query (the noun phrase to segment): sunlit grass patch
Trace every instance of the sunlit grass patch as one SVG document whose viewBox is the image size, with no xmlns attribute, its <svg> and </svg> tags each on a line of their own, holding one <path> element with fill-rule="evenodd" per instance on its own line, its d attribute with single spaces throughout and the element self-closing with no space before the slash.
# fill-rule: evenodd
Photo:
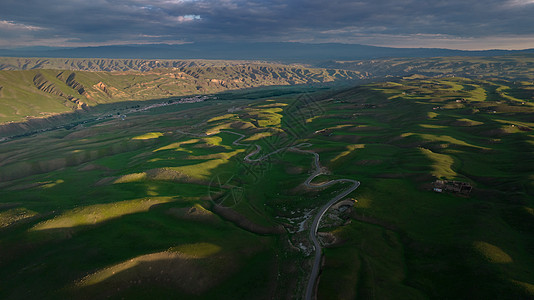
<svg viewBox="0 0 534 300">
<path fill-rule="evenodd" d="M 468 99 L 472 101 L 485 101 L 487 98 L 487 94 L 485 89 L 477 85 L 474 90 L 469 91 L 469 97 Z"/>
<path fill-rule="evenodd" d="M 221 124 L 211 128 L 207 129 L 205 132 L 206 135 L 212 135 L 220 133 L 221 130 L 226 130 L 231 129 L 231 123 L 224 123 L 226 124 Z M 254 127 L 253 124 L 252 127 Z"/>
<path fill-rule="evenodd" d="M 475 126 L 484 124 L 485 123 L 481 122 L 465 118 L 462 118 L 457 120 L 459 122 L 463 125 L 466 126 Z"/>
<path fill-rule="evenodd" d="M 63 181 L 65 180 L 59 179 L 55 181 L 41 186 L 41 188 L 45 188 L 46 189 L 51 188 L 58 185 L 65 182 Z"/>
<path fill-rule="evenodd" d="M 189 150 L 182 147 L 182 145 L 192 144 L 197 143 L 201 140 L 198 139 L 193 139 L 189 140 L 180 142 L 173 143 L 163 147 L 161 147 L 153 151 L 154 152 L 165 150 L 169 150 L 182 151 L 191 153 L 193 152 Z"/>
<path fill-rule="evenodd" d="M 431 174 L 438 178 L 444 178 L 451 179 L 456 178 L 457 174 L 452 168 L 454 160 L 451 156 L 444 154 L 435 153 L 428 149 L 420 148 L 423 154 L 428 158 L 433 161 L 432 166 L 433 170 Z"/>
<path fill-rule="evenodd" d="M 424 124 L 419 124 L 419 126 L 423 128 L 434 129 L 440 129 L 447 128 L 447 126 L 438 125 Z"/>
<path fill-rule="evenodd" d="M 223 164 L 227 163 L 230 158 L 246 150 L 243 149 L 239 149 L 232 152 L 227 153 L 223 153 L 215 154 L 222 158 L 212 159 L 201 163 L 190 165 L 177 167 L 173 167 L 165 168 L 166 169 L 178 172 L 192 179 L 204 180 L 208 180 L 213 175 L 211 171 Z"/>
<path fill-rule="evenodd" d="M 443 142 L 453 144 L 460 146 L 464 146 L 482 149 L 488 149 L 488 148 L 471 144 L 468 143 L 461 140 L 459 140 L 450 136 L 444 135 L 423 134 L 417 133 L 404 133 L 400 136 L 405 137 L 416 136 L 421 138 L 426 141 L 431 142 Z"/>
<path fill-rule="evenodd" d="M 173 201 L 173 198 L 169 197 L 160 197 L 156 198 L 130 200 L 104 204 L 98 204 L 85 207 L 77 208 L 67 211 L 59 215 L 52 219 L 39 223 L 29 230 L 34 231 L 52 229 L 69 228 L 86 225 L 91 225 L 99 223 L 125 215 L 146 211 L 148 211 L 150 207 L 154 205 Z"/>
<path fill-rule="evenodd" d="M 221 250 L 221 247 L 210 243 L 197 243 L 193 244 L 185 244 L 170 248 L 168 251 L 178 253 L 182 255 L 187 258 L 203 258 L 208 257 L 217 253 Z"/>
<path fill-rule="evenodd" d="M 202 137 L 202 141 L 209 145 L 214 146 L 220 146 L 222 141 L 222 138 L 218 136 L 212 136 L 203 138 Z"/>
<path fill-rule="evenodd" d="M 281 122 L 282 116 L 279 112 L 283 112 L 283 108 L 274 107 L 276 108 L 254 109 L 247 109 L 248 115 L 257 122 L 260 127 L 279 126 Z"/>
<path fill-rule="evenodd" d="M 442 81 L 437 81 L 443 83 L 447 85 L 449 86 L 445 89 L 448 91 L 454 92 L 463 90 L 464 86 L 452 80 L 440 80 Z"/>
<path fill-rule="evenodd" d="M 512 282 L 522 288 L 525 292 L 533 297 L 534 297 L 534 284 L 529 283 L 516 280 L 511 280 Z"/>
<path fill-rule="evenodd" d="M 244 141 L 248 142 L 249 141 L 255 141 L 259 140 L 263 138 L 269 137 L 275 134 L 274 133 L 273 131 L 266 131 L 262 132 L 256 133 L 247 138 L 242 141 Z"/>
<path fill-rule="evenodd" d="M 355 126 L 351 124 L 340 124 L 342 125 L 331 126 L 333 127 L 329 127 L 326 129 L 333 130 L 340 129 L 349 127 L 353 127 L 357 128 L 359 127 L 363 128 L 364 127 L 368 127 L 368 125 L 361 125 Z"/>
<path fill-rule="evenodd" d="M 433 112 L 428 112 L 427 115 L 428 118 L 431 119 L 435 118 L 439 115 L 437 113 Z"/>
<path fill-rule="evenodd" d="M 189 254 L 170 250 L 142 255 L 108 266 L 90 274 L 75 282 L 75 291 L 79 288 L 89 293 L 95 290 L 106 290 L 108 295 L 113 295 L 116 291 L 157 283 L 158 285 L 163 284 L 189 296 L 202 294 L 218 284 L 225 278 L 235 272 L 234 261 L 231 257 L 224 257 L 213 255 L 219 252 L 220 247 L 207 243 L 199 243 L 189 245 L 177 246 Z M 83 289 L 87 286 L 91 289 Z"/>
<path fill-rule="evenodd" d="M 167 251 L 155 253 L 139 256 L 118 264 L 105 268 L 87 276 L 78 282 L 78 286 L 88 286 L 96 284 L 102 282 L 119 273 L 133 268 L 141 263 L 162 260 L 168 260 L 178 258 L 180 258 L 180 254 Z"/>
<path fill-rule="evenodd" d="M 502 97 L 513 102 L 520 103 L 524 103 L 528 105 L 533 105 L 533 104 L 527 101 L 522 100 L 512 96 L 507 93 L 506 92 L 506 91 L 511 89 L 510 87 L 506 86 L 501 86 L 496 89 L 496 92 Z"/>
<path fill-rule="evenodd" d="M 278 103 L 273 103 L 261 105 L 255 106 L 258 108 L 265 108 L 282 107 L 289 105 L 286 103 L 276 102 Z M 275 101 L 273 100 L 265 100 L 268 101 Z"/>
<path fill-rule="evenodd" d="M 236 117 L 238 115 L 234 114 L 224 114 L 226 115 L 217 116 L 212 118 L 207 121 L 209 123 L 217 121 L 224 120 Z"/>
<path fill-rule="evenodd" d="M 115 184 L 120 183 L 126 183 L 139 181 L 143 180 L 147 178 L 147 174 L 144 172 L 140 173 L 135 173 L 124 175 L 120 177 L 114 181 Z"/>
<path fill-rule="evenodd" d="M 227 160 L 233 156 L 237 154 L 246 151 L 243 149 L 238 149 L 238 150 L 231 152 L 227 153 L 225 152 L 215 153 L 204 155 L 197 155 L 199 156 L 191 155 L 186 158 L 188 159 L 200 159 L 207 160 L 222 159 Z"/>
<path fill-rule="evenodd" d="M 534 123 L 528 122 L 522 122 L 514 120 L 509 120 L 495 119 L 493 120 L 503 124 L 509 125 L 520 126 L 528 128 L 534 127 Z"/>
<path fill-rule="evenodd" d="M 158 138 L 164 135 L 160 132 L 150 132 L 142 135 L 137 136 L 132 138 L 132 140 L 140 140 L 153 139 Z"/>
<path fill-rule="evenodd" d="M 331 160 L 331 162 L 335 162 L 340 159 L 347 156 L 353 152 L 357 149 L 363 149 L 365 146 L 365 144 L 355 144 L 346 146 L 346 147 L 347 150 L 342 152 Z"/>
<path fill-rule="evenodd" d="M 505 252 L 500 248 L 494 245 L 481 241 L 474 241 L 473 245 L 476 251 L 483 255 L 487 260 L 493 263 L 509 263 L 513 262 L 512 258 Z"/>
<path fill-rule="evenodd" d="M 31 218 L 37 215 L 37 213 L 33 211 L 29 210 L 25 208 L 14 208 L 6 211 L 0 212 L 0 228 L 3 228 L 14 224 L 18 222 L 26 219 Z"/>
</svg>

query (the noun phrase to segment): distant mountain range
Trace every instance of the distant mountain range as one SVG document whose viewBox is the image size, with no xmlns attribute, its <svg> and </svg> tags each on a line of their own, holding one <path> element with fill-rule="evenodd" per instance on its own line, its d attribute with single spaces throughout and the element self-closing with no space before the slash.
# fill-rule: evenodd
<svg viewBox="0 0 534 300">
<path fill-rule="evenodd" d="M 351 44 L 332 43 L 314 44 L 282 42 L 278 43 L 195 43 L 176 45 L 158 44 L 68 48 L 27 47 L 15 49 L 0 49 L 0 56 L 15 57 L 84 58 L 128 58 L 151 59 L 194 59 L 261 60 L 291 62 L 303 62 L 331 60 L 351 60 L 385 58 L 414 57 L 479 56 L 493 56 L 513 54 L 534 53 L 534 49 L 516 50 L 498 50 L 468 51 L 433 48 L 393 48 Z"/>
</svg>

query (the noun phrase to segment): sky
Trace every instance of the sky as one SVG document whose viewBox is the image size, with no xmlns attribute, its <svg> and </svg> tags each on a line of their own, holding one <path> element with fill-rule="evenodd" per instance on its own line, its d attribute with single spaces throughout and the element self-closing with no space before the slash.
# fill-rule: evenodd
<svg viewBox="0 0 534 300">
<path fill-rule="evenodd" d="M 534 48 L 534 0 L 375 0 L 367 1 L 331 0 L 155 0 L 1 0 L 0 5 L 0 47 L 5 48 L 27 46 L 56 46 L 67 47 L 136 44 L 178 44 L 210 41 L 241 42 L 293 42 L 316 43 L 334 42 L 395 47 L 429 47 L 469 50 Z"/>
</svg>

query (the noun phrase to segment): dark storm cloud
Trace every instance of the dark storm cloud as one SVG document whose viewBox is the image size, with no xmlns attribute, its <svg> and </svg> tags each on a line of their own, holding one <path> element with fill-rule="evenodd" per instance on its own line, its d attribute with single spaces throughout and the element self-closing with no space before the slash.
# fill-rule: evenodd
<svg viewBox="0 0 534 300">
<path fill-rule="evenodd" d="M 80 0 L 69 1 L 61 0 L 38 1 L 34 0 L 3 0 L 0 6 L 0 37 L 4 42 L 22 40 L 47 40 L 67 43 L 94 44 L 214 40 L 233 40 L 276 41 L 303 40 L 312 42 L 335 41 L 364 42 L 374 36 L 385 39 L 395 37 L 448 38 L 488 38 L 494 36 L 533 37 L 534 33 L 534 0 L 487 1 L 453 0 L 394 0 L 353 1 L 341 0 L 297 0 L 293 1 L 273 0 L 260 1 L 228 0 L 161 0 L 157 1 L 139 0 L 132 1 Z"/>
</svg>

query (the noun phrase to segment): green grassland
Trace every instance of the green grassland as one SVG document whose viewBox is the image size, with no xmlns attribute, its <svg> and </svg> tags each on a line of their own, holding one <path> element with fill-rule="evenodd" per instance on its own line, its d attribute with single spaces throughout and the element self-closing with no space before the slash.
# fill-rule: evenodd
<svg viewBox="0 0 534 300">
<path fill-rule="evenodd" d="M 343 226 L 322 225 L 321 231 L 332 233 L 337 241 L 324 249 L 325 261 L 318 287 L 318 299 L 390 298 L 413 299 L 533 298 L 534 229 L 534 155 L 534 91 L 527 82 L 449 78 L 418 78 L 372 84 L 340 91 L 277 95 L 271 90 L 246 91 L 223 100 L 179 105 L 130 115 L 125 120 L 108 119 L 69 129 L 64 128 L 0 143 L 0 299 L 114 298 L 247 299 L 300 299 L 307 280 L 310 257 L 295 247 L 301 242 L 309 247 L 307 232 L 297 232 L 299 219 L 346 188 L 341 183 L 319 191 L 302 187 L 312 168 L 312 155 L 282 150 L 262 164 L 244 164 L 243 158 L 261 144 L 262 154 L 307 141 L 328 170 L 317 182 L 341 178 L 360 180 L 361 186 L 349 196 L 358 200 Z M 431 183 L 436 179 L 457 180 L 469 183 L 475 188 L 468 196 L 433 192 Z M 246 135 L 249 146 L 232 144 L 238 137 L 227 130 Z M 54 71 L 40 71 L 47 78 L 60 80 Z M 85 82 L 84 73 L 76 74 L 76 81 Z"/>
<path fill-rule="evenodd" d="M 455 76 L 473 78 L 497 78 L 507 80 L 527 81 L 532 85 L 534 66 L 534 55 L 530 54 L 521 54 L 496 57 L 444 57 L 422 58 L 390 58 L 359 61 L 335 61 L 319 64 L 319 67 L 352 70 L 377 77 L 394 76 L 409 76 L 415 79 L 421 75 L 428 76 L 448 77 Z"/>
<path fill-rule="evenodd" d="M 527 231 L 520 223 L 534 220 L 529 212 L 533 206 L 534 185 L 531 176 L 534 164 L 532 123 L 534 98 L 527 91 L 529 86 L 520 83 L 496 82 L 458 78 L 407 80 L 401 82 L 377 84 L 341 93 L 325 104 L 326 114 L 312 121 L 327 129 L 336 117 L 339 130 L 313 139 L 315 146 L 324 141 L 332 146 L 330 169 L 336 174 L 351 174 L 363 183 L 355 195 L 358 201 L 352 214 L 353 222 L 343 227 L 330 229 L 342 241 L 325 251 L 326 263 L 319 286 L 319 299 L 380 298 L 432 299 L 439 298 L 489 298 L 512 299 L 534 297 L 528 287 L 534 280 L 529 270 L 534 266 L 532 229 Z M 468 197 L 432 192 L 429 183 L 436 179 L 458 180 L 471 183 L 476 188 Z M 520 101 L 493 92 L 493 86 L 502 85 L 501 92 L 522 94 Z M 340 278 L 351 283 L 341 289 Z M 341 107 L 352 114 L 343 113 Z M 320 156 L 327 158 L 327 152 Z"/>
</svg>

